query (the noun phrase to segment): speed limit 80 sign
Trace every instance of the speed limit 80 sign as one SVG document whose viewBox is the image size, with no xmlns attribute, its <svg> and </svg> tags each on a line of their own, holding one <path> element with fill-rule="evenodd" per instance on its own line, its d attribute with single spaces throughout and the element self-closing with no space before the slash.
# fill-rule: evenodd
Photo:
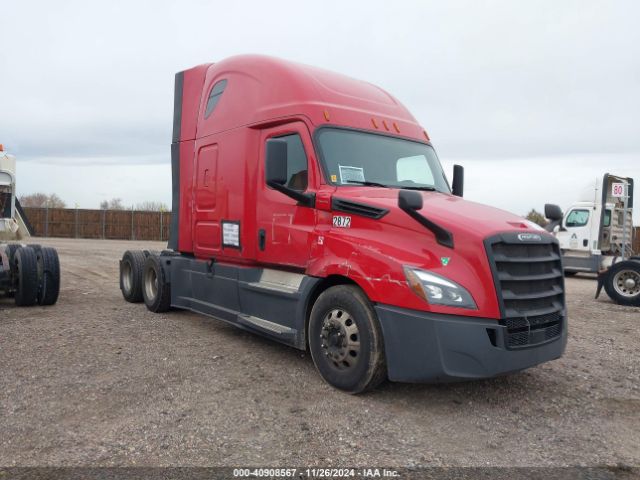
<svg viewBox="0 0 640 480">
<path fill-rule="evenodd" d="M 620 198 L 625 196 L 625 187 L 624 183 L 612 183 L 612 189 L 611 193 L 612 197 L 616 197 Z"/>
</svg>

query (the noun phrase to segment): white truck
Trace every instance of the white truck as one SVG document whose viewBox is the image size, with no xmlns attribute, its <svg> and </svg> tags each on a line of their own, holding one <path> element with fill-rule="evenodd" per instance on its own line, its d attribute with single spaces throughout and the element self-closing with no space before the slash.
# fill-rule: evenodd
<svg viewBox="0 0 640 480">
<path fill-rule="evenodd" d="M 545 215 L 550 221 L 546 228 L 555 235 L 559 242 L 563 259 L 565 275 L 573 275 L 580 272 L 595 273 L 599 276 L 596 299 L 603 287 L 611 298 L 618 303 L 628 305 L 640 305 L 640 258 L 633 253 L 633 230 L 632 218 L 634 183 L 632 178 L 605 174 L 601 181 L 596 181 L 595 187 L 584 192 L 580 201 L 573 203 L 564 214 L 557 205 L 545 204 Z"/>
<path fill-rule="evenodd" d="M 3 146 L 0 144 L 0 295 L 14 297 L 17 306 L 47 305 L 55 304 L 58 298 L 60 283 L 60 270 L 58 254 L 55 249 L 34 244 L 28 245 L 21 243 L 4 243 L 10 241 L 24 241 L 31 236 L 31 228 L 16 196 L 16 166 L 15 157 L 4 152 Z"/>
</svg>

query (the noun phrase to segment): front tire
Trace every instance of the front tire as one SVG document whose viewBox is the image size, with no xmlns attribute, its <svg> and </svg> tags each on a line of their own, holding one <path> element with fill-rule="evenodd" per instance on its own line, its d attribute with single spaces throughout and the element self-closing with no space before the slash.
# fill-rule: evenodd
<svg viewBox="0 0 640 480">
<path fill-rule="evenodd" d="M 640 306 L 640 262 L 632 261 L 624 261 L 613 265 L 608 273 L 604 283 L 605 290 L 610 298 L 619 304 L 629 306 Z"/>
<path fill-rule="evenodd" d="M 308 331 L 308 340 L 312 358 L 317 369 L 324 380 L 334 387 L 349 393 L 356 394 L 373 389 L 386 379 L 386 366 L 382 334 L 376 314 L 368 299 L 358 287 L 351 285 L 338 285 L 328 289 L 319 296 L 312 308 Z"/>
</svg>

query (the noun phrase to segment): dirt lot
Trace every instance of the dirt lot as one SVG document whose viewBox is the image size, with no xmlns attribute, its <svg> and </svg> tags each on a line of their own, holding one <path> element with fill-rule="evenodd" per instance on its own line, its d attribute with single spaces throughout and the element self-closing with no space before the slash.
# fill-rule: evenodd
<svg viewBox="0 0 640 480">
<path fill-rule="evenodd" d="M 118 288 L 118 259 L 126 248 L 162 248 L 162 244 L 111 241 L 41 240 L 60 250 L 63 275 L 61 298 L 55 307 L 18 309 L 7 298 L 0 305 L 0 465 L 225 465 L 282 466 L 380 465 L 387 466 L 446 465 L 452 466 L 611 465 L 640 465 L 640 310 L 618 306 L 605 299 L 593 300 L 595 281 L 587 277 L 567 279 L 570 328 L 568 350 L 562 359 L 510 376 L 484 381 L 443 385 L 386 384 L 373 393 L 355 397 L 333 390 L 320 379 L 308 355 L 205 317 L 178 311 L 158 315 L 123 301 Z"/>
</svg>

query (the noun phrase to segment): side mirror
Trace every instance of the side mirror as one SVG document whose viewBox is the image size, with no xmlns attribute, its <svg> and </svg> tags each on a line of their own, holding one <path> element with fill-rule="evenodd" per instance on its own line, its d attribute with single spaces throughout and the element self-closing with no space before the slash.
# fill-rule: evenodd
<svg viewBox="0 0 640 480">
<path fill-rule="evenodd" d="M 552 204 L 545 204 L 544 211 L 545 217 L 552 221 L 561 221 L 563 217 L 563 213 L 558 205 Z"/>
<path fill-rule="evenodd" d="M 434 234 L 438 243 L 451 248 L 455 247 L 452 233 L 436 223 L 430 220 L 418 212 L 423 208 L 423 197 L 418 191 L 410 190 L 400 190 L 398 196 L 398 207 L 423 226 Z"/>
<path fill-rule="evenodd" d="M 454 165 L 453 170 L 453 176 L 452 193 L 456 196 L 463 197 L 464 181 L 464 168 L 460 165 Z"/>
<path fill-rule="evenodd" d="M 287 145 L 286 141 L 275 139 L 269 139 L 266 143 L 266 165 L 265 169 L 266 175 L 266 180 L 267 184 L 273 187 L 273 184 L 284 185 L 287 180 Z"/>
<path fill-rule="evenodd" d="M 560 230 L 560 225 L 555 225 L 553 229 L 553 233 L 558 233 Z"/>
<path fill-rule="evenodd" d="M 310 207 L 315 207 L 315 193 L 305 193 L 297 191 L 286 186 L 287 180 L 287 141 L 276 139 L 268 139 L 266 143 L 265 173 L 266 181 L 268 186 L 299 202 L 299 205 Z"/>
<path fill-rule="evenodd" d="M 398 197 L 398 204 L 399 208 L 405 211 L 408 210 L 413 210 L 415 211 L 423 209 L 423 198 L 421 194 L 417 191 L 405 190 L 400 190 Z"/>
</svg>

